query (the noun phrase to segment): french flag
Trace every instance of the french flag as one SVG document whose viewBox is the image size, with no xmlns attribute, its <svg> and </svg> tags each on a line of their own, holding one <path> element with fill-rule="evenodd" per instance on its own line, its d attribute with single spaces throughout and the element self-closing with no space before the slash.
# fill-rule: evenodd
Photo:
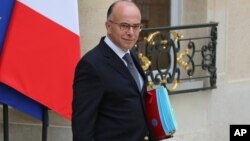
<svg viewBox="0 0 250 141">
<path fill-rule="evenodd" d="M 6 27 L 6 34 L 3 41 L 1 54 L 0 57 L 0 82 L 3 88 L 10 87 L 8 88 L 15 91 L 17 95 L 22 96 L 35 103 L 38 107 L 42 105 L 54 111 L 60 115 L 70 120 L 71 116 L 72 86 L 75 66 L 80 58 L 80 37 L 79 32 L 78 9 L 77 0 L 44 0 L 40 1 L 32 0 L 16 0 L 13 5 L 13 9 L 9 23 Z M 5 103 L 1 97 L 13 97 L 8 92 L 2 93 L 0 84 L 0 102 Z M 17 104 L 17 108 L 24 105 Z M 0 0 L 1 1 L 9 1 L 7 0 Z M 3 7 L 1 3 L 0 8 Z M 1 18 L 0 23 L 3 18 Z"/>
</svg>

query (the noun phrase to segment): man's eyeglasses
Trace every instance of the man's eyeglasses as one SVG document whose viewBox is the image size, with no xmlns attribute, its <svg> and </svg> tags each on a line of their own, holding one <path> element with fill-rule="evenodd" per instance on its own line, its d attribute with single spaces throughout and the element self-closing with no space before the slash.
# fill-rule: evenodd
<svg viewBox="0 0 250 141">
<path fill-rule="evenodd" d="M 109 20 L 110 22 L 119 26 L 122 31 L 128 31 L 132 26 L 133 31 L 142 31 L 140 30 L 144 27 L 143 26 L 142 24 L 131 24 L 133 25 L 126 23 L 117 23 L 111 20 Z"/>
</svg>

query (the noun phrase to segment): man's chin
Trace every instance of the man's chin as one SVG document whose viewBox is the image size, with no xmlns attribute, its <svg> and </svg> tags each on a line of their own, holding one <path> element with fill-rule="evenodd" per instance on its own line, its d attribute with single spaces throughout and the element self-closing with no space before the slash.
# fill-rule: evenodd
<svg viewBox="0 0 250 141">
<path fill-rule="evenodd" d="M 132 46 L 127 46 L 126 49 L 129 50 L 134 47 Z"/>
<path fill-rule="evenodd" d="M 125 45 L 127 46 L 123 46 L 122 49 L 126 51 L 131 49 L 131 47 L 132 49 L 134 45 Z"/>
</svg>

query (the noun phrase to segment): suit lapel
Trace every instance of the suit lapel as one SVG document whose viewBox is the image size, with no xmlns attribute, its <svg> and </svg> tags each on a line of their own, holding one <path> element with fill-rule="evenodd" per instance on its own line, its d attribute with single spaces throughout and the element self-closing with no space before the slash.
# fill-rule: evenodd
<svg viewBox="0 0 250 141">
<path fill-rule="evenodd" d="M 109 47 L 108 46 L 103 40 L 101 40 L 100 45 L 100 47 L 102 51 L 105 58 L 107 59 L 107 63 L 116 70 L 130 81 L 132 81 L 130 82 L 134 84 L 133 85 L 138 91 L 139 93 L 138 87 L 137 89 L 137 85 L 135 81 L 124 63 L 114 51 Z"/>
<path fill-rule="evenodd" d="M 146 76 L 141 66 L 140 67 L 139 59 L 135 50 L 133 49 L 132 48 L 130 52 L 131 54 L 131 55 L 134 60 L 134 62 L 137 68 L 143 79 L 144 85 L 143 83 L 142 89 L 140 93 L 142 97 L 141 100 L 143 108 L 145 119 L 146 117 L 146 112 L 144 98 L 146 96 L 147 88 L 147 81 Z"/>
<path fill-rule="evenodd" d="M 141 97 L 141 101 L 143 109 L 144 115 L 146 115 L 144 99 L 144 92 L 145 94 L 147 90 L 146 87 L 147 83 L 146 76 L 144 73 L 144 72 L 140 66 L 139 61 L 139 60 L 134 49 L 131 50 L 131 55 L 134 60 L 134 62 L 137 68 L 143 79 L 144 83 L 141 91 L 140 92 L 135 81 L 124 63 L 114 51 L 103 41 L 105 39 L 103 38 L 100 43 L 99 46 L 101 49 L 103 53 L 104 57 L 105 58 L 107 59 L 107 63 L 116 70 L 122 75 L 128 79 L 133 85 L 136 90 L 138 91 L 138 95 Z"/>
</svg>

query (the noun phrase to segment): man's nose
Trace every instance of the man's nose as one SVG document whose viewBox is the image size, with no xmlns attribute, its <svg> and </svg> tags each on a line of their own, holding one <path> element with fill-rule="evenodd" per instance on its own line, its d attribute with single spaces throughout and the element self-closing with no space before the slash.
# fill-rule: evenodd
<svg viewBox="0 0 250 141">
<path fill-rule="evenodd" d="M 134 26 L 129 26 L 129 28 L 127 32 L 133 34 L 135 33 L 133 27 Z"/>
</svg>

